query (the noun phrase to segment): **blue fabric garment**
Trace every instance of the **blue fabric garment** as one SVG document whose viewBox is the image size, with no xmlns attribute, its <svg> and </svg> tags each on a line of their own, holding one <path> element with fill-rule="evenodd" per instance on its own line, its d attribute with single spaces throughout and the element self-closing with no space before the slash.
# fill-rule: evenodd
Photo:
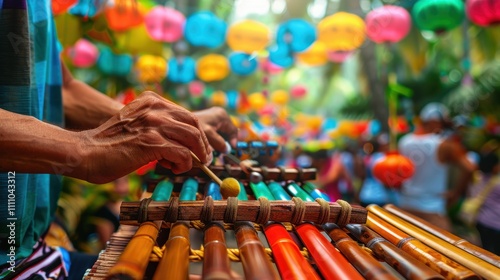
<svg viewBox="0 0 500 280">
<path fill-rule="evenodd" d="M 46 0 L 0 0 L 0 38 L 8 38 L 0 40 L 0 108 L 9 111 L 34 117 L 40 120 L 60 126 L 63 126 L 62 98 L 61 94 L 62 76 L 56 32 L 51 9 L 51 1 Z M 7 251 L 10 251 L 10 246 L 15 245 L 16 259 L 26 258 L 32 252 L 32 248 L 43 234 L 47 231 L 56 209 L 61 185 L 58 177 L 46 174 L 25 174 L 17 173 L 9 178 L 9 173 L 3 172 L 0 176 L 0 205 L 5 208 L 0 210 L 0 222 L 5 223 L 10 217 L 15 224 L 15 229 L 13 233 L 5 226 L 0 227 L 0 264 L 5 264 L 8 260 Z M 15 183 L 15 207 L 11 215 L 7 210 L 8 198 L 8 183 Z M 7 244 L 9 235 L 16 236 L 11 243 Z"/>
</svg>

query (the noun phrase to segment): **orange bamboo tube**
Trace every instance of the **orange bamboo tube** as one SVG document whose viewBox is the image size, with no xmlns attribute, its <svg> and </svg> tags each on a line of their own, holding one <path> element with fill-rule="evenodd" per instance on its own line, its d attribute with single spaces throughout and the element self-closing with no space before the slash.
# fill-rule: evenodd
<svg viewBox="0 0 500 280">
<path fill-rule="evenodd" d="M 464 239 L 431 224 L 426 221 L 392 205 L 389 204 L 383 207 L 391 213 L 438 237 L 449 243 L 454 245 L 471 254 L 499 268 L 500 268 L 500 257 L 486 250 L 471 243 Z"/>
<path fill-rule="evenodd" d="M 212 223 L 205 226 L 204 237 L 204 253 L 202 275 L 202 279 L 207 280 L 219 280 L 232 279 L 231 276 L 230 261 L 227 252 L 224 235 L 225 231 L 222 225 L 218 223 Z"/>
<path fill-rule="evenodd" d="M 445 255 L 464 266 L 470 269 L 480 276 L 487 279 L 497 279 L 500 274 L 500 269 L 497 267 L 453 245 L 414 225 L 402 219 L 379 206 L 375 205 L 369 205 L 367 208 L 369 212 L 379 217 L 412 236 L 418 239 L 425 244 L 439 252 Z"/>
<path fill-rule="evenodd" d="M 394 280 L 399 279 L 389 269 L 358 245 L 358 243 L 348 236 L 346 232 L 341 229 L 335 224 L 326 224 L 323 228 L 334 242 L 336 246 L 339 250 L 346 258 L 358 271 L 365 279 L 370 280 L 379 280 L 377 279 Z"/>
<path fill-rule="evenodd" d="M 417 239 L 414 238 L 376 216 L 370 213 L 368 216 L 367 226 L 379 234 L 388 241 L 397 246 L 417 259 L 442 275 L 447 279 L 454 280 L 465 280 L 480 279 L 474 272 L 424 244 Z"/>
<path fill-rule="evenodd" d="M 245 279 L 252 279 L 256 280 L 265 279 L 280 279 L 275 267 L 271 262 L 269 256 L 266 254 L 265 249 L 259 238 L 255 229 L 251 223 L 243 222 L 235 223 L 235 232 L 241 260 L 245 275 Z"/>
<path fill-rule="evenodd" d="M 189 255 L 190 251 L 189 232 L 189 228 L 187 224 L 183 222 L 177 222 L 171 227 L 168 240 L 165 245 L 165 251 L 163 256 L 159 263 L 154 275 L 153 280 L 157 280 L 170 279 L 174 280 L 178 279 L 183 280 L 188 279 L 189 273 Z"/>
<path fill-rule="evenodd" d="M 107 279 L 143 279 L 145 271 L 148 265 L 150 256 L 156 241 L 160 227 L 161 222 L 143 222 L 120 256 L 116 264 L 110 270 Z"/>
<path fill-rule="evenodd" d="M 375 232 L 364 225 L 358 225 L 350 224 L 346 226 L 350 233 L 372 250 L 376 256 L 382 259 L 402 275 L 405 279 L 416 280 L 432 280 L 445 279 L 443 276 L 423 264 L 404 251 L 394 245 L 383 238 Z"/>
<path fill-rule="evenodd" d="M 335 248 L 322 234 L 316 227 L 308 223 L 304 223 L 295 227 L 295 230 L 310 253 L 325 280 L 362 280 L 364 279 L 359 273 L 348 261 L 342 254 L 338 252 Z"/>
</svg>

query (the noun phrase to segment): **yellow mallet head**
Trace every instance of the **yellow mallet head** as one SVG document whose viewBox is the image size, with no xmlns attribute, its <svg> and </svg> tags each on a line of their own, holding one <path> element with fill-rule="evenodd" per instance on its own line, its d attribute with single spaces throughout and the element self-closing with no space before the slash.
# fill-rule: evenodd
<svg viewBox="0 0 500 280">
<path fill-rule="evenodd" d="M 231 197 L 237 197 L 240 191 L 240 185 L 238 181 L 234 178 L 230 177 L 223 179 L 220 189 L 221 193 L 224 198 Z"/>
</svg>

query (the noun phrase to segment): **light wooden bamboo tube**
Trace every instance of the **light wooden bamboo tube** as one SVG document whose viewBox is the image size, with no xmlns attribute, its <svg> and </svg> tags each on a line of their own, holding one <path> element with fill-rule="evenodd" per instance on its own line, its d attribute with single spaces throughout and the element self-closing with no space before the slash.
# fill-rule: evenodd
<svg viewBox="0 0 500 280">
<path fill-rule="evenodd" d="M 425 244 L 470 269 L 482 277 L 489 279 L 497 279 L 500 274 L 500 269 L 485 261 L 451 244 L 446 242 L 439 238 L 421 229 L 389 212 L 381 207 L 376 205 L 370 205 L 366 207 L 369 212 L 379 217 L 405 232 L 418 239 Z"/>
<path fill-rule="evenodd" d="M 170 230 L 169 239 L 166 241 L 164 254 L 158 265 L 154 275 L 153 280 L 161 280 L 166 279 L 177 280 L 175 279 L 184 280 L 188 279 L 189 273 L 189 254 L 190 250 L 189 233 L 189 227 L 187 223 L 181 222 L 176 222 Z"/>
</svg>

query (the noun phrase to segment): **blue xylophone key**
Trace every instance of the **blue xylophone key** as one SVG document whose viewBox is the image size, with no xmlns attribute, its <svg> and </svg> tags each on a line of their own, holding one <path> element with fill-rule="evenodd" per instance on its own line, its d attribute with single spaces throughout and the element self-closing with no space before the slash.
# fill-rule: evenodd
<svg viewBox="0 0 500 280">
<path fill-rule="evenodd" d="M 179 200 L 182 201 L 191 201 L 196 200 L 196 194 L 198 190 L 198 181 L 192 178 L 187 178 L 183 183 L 181 191 L 179 195 Z"/>
<path fill-rule="evenodd" d="M 248 197 L 244 186 L 243 183 L 239 182 L 240 186 L 240 192 L 237 197 L 238 200 L 244 201 L 248 200 Z"/>
<path fill-rule="evenodd" d="M 304 182 L 302 186 L 303 189 L 314 199 L 321 198 L 325 200 L 326 201 L 331 202 L 331 200 L 329 196 L 325 193 L 319 190 L 313 183 L 309 182 Z"/>
<path fill-rule="evenodd" d="M 211 196 L 213 200 L 222 200 L 222 196 L 220 190 L 220 186 L 216 183 L 214 181 L 210 181 L 207 186 L 205 196 Z"/>
<path fill-rule="evenodd" d="M 282 186 L 282 185 L 277 182 L 276 182 L 273 181 L 268 183 L 268 187 L 271 192 L 276 200 L 290 200 L 292 199 Z"/>
<path fill-rule="evenodd" d="M 167 201 L 170 199 L 172 191 L 173 191 L 173 184 L 169 179 L 165 179 L 158 183 L 154 190 L 152 195 L 151 198 L 153 201 Z"/>
<path fill-rule="evenodd" d="M 288 184 L 287 188 L 290 193 L 291 194 L 295 197 L 299 197 L 300 198 L 304 201 L 315 201 L 312 197 L 299 186 L 294 182 Z"/>
</svg>

